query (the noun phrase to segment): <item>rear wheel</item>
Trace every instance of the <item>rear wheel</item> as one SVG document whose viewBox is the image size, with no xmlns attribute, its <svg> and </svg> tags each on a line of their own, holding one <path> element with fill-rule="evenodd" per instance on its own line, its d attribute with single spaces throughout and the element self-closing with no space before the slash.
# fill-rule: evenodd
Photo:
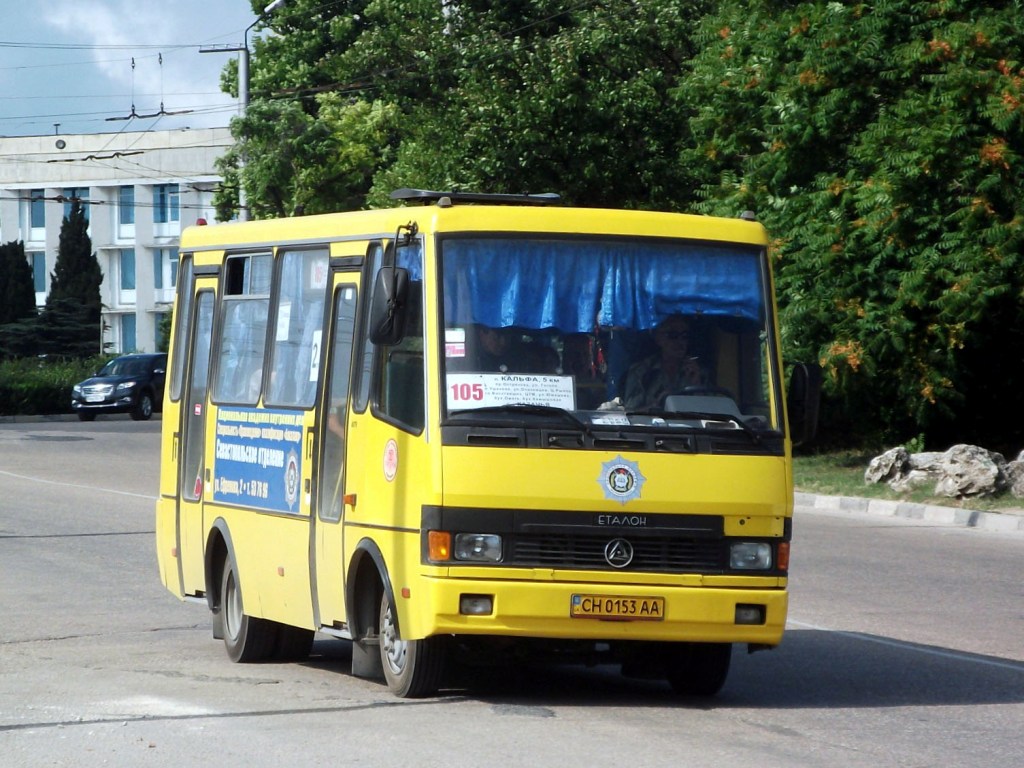
<svg viewBox="0 0 1024 768">
<path fill-rule="evenodd" d="M 666 677 L 675 692 L 679 694 L 701 696 L 712 696 L 718 693 L 724 684 L 728 675 L 731 659 L 731 643 L 678 643 L 670 650 L 666 662 Z"/>
<path fill-rule="evenodd" d="M 385 678 L 392 693 L 401 698 L 418 698 L 433 695 L 440 686 L 443 673 L 445 649 L 442 638 L 434 637 L 417 640 L 403 640 L 400 635 L 395 610 L 386 592 L 382 596 L 379 618 L 379 639 L 381 659 Z"/>
<path fill-rule="evenodd" d="M 144 392 L 139 397 L 132 409 L 130 415 L 133 420 L 149 420 L 153 412 L 153 403 L 152 396 L 148 393 Z"/>
<path fill-rule="evenodd" d="M 223 638 L 229 658 L 235 662 L 253 662 L 267 659 L 273 653 L 278 637 L 277 627 L 273 622 L 263 619 L 252 617 L 245 614 L 235 565 L 229 558 L 225 563 L 221 583 L 220 604 L 223 620 Z"/>
</svg>

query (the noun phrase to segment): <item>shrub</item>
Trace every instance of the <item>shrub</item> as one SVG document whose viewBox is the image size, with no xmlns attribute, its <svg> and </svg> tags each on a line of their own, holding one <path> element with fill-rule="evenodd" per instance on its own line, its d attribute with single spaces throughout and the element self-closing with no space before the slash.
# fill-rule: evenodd
<svg viewBox="0 0 1024 768">
<path fill-rule="evenodd" d="M 26 358 L 0 362 L 0 416 L 70 413 L 71 389 L 73 385 L 95 373 L 110 358 L 99 356 L 90 358 L 71 360 L 52 360 L 37 358 Z"/>
</svg>

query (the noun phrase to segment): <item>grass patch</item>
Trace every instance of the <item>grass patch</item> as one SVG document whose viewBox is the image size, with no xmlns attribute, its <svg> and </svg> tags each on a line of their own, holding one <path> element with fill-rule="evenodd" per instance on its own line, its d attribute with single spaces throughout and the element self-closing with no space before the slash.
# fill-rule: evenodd
<svg viewBox="0 0 1024 768">
<path fill-rule="evenodd" d="M 794 460 L 794 484 L 797 491 L 836 496 L 850 496 L 912 502 L 985 511 L 1024 510 L 1024 499 L 1019 499 L 1006 492 L 996 497 L 959 499 L 933 495 L 929 489 L 925 488 L 906 493 L 896 493 L 886 483 L 870 484 L 864 482 L 864 474 L 872 458 L 882 452 L 859 451 L 842 451 L 825 454 L 797 455 Z"/>
</svg>

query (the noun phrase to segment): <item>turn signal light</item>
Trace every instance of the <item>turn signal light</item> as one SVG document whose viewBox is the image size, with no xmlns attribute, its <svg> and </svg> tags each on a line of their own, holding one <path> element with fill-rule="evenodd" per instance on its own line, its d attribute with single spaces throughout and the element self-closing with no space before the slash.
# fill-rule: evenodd
<svg viewBox="0 0 1024 768">
<path fill-rule="evenodd" d="M 790 553 L 790 542 L 786 542 L 779 542 L 777 550 L 777 568 L 781 571 L 789 571 Z"/>
<path fill-rule="evenodd" d="M 431 561 L 448 561 L 451 556 L 451 534 L 446 531 L 428 531 L 428 556 Z"/>
</svg>

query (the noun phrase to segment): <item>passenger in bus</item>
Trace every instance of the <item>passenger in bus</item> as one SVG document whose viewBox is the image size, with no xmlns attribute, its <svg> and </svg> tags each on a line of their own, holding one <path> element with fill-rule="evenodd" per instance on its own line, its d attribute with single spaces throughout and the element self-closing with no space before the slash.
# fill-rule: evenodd
<svg viewBox="0 0 1024 768">
<path fill-rule="evenodd" d="M 588 334 L 577 333 L 564 336 L 561 370 L 562 374 L 573 376 L 576 388 L 577 404 L 580 409 L 596 409 L 602 400 L 605 388 L 604 378 L 598 358 L 600 354 L 594 337 Z"/>
<path fill-rule="evenodd" d="M 705 384 L 705 377 L 700 367 L 698 358 L 690 355 L 690 325 L 682 315 L 674 314 L 662 321 L 654 330 L 653 338 L 657 348 L 656 353 L 632 365 L 627 371 L 621 393 L 621 403 L 627 409 L 661 407 L 668 395 L 681 393 L 686 387 Z"/>
</svg>

